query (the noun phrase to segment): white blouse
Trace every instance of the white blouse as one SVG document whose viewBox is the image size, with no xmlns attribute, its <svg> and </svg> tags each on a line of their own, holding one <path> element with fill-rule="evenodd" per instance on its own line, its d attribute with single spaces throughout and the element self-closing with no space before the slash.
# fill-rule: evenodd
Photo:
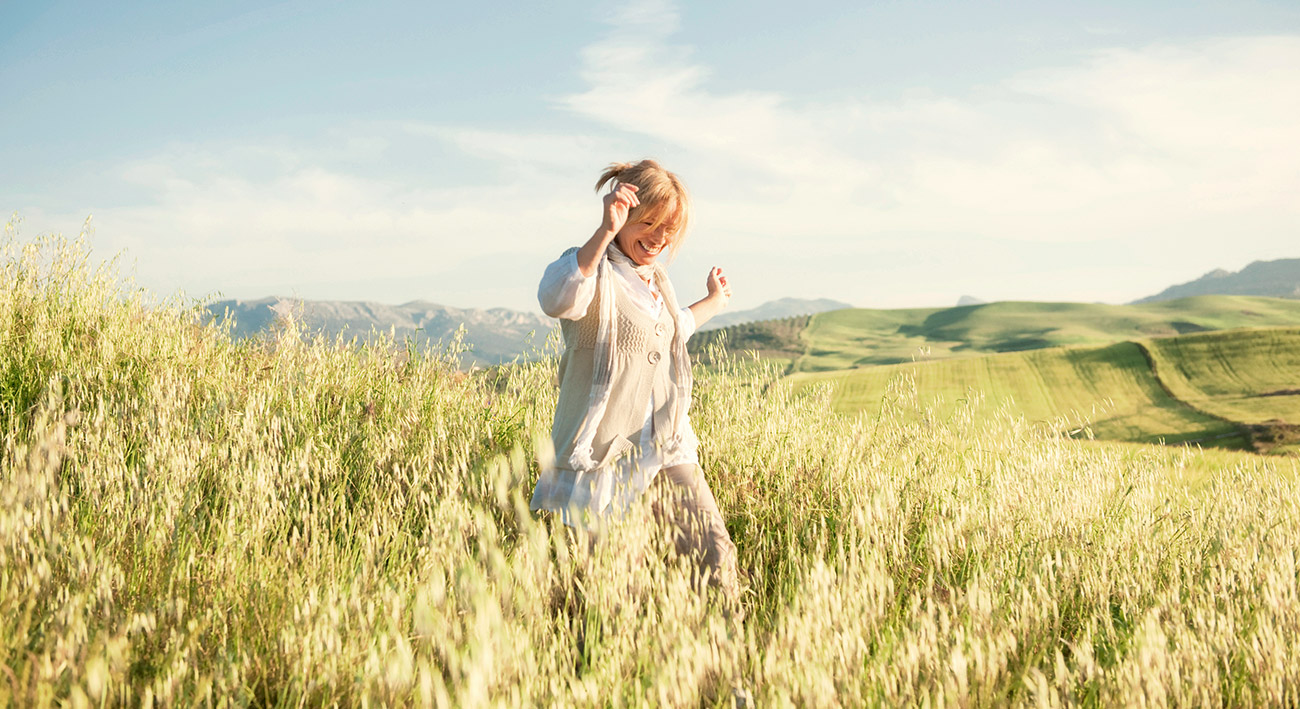
<svg viewBox="0 0 1300 709">
<path fill-rule="evenodd" d="M 683 464 L 698 464 L 698 440 L 692 428 L 688 414 L 682 419 L 682 444 L 669 455 L 654 444 L 653 412 L 657 403 L 652 399 L 648 404 L 639 444 L 639 456 L 623 458 L 612 474 L 585 478 L 594 486 L 591 497 L 597 514 L 612 506 L 611 512 L 619 516 L 635 498 L 645 491 L 661 469 Z M 576 320 L 585 316 L 596 294 L 596 275 L 584 276 L 578 265 L 576 251 L 564 254 L 546 268 L 538 289 L 538 298 L 542 309 L 547 315 L 562 319 Z M 631 301 L 651 317 L 658 319 L 664 305 L 662 295 L 654 284 L 643 281 L 630 266 L 610 262 L 618 286 L 624 288 Z M 695 318 L 687 306 L 680 310 L 677 322 L 684 340 L 688 339 L 696 330 Z"/>
</svg>

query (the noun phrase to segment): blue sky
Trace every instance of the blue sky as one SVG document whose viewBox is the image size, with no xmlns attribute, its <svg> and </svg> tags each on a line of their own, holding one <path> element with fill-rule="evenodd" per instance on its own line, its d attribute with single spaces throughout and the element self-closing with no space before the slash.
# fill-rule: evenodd
<svg viewBox="0 0 1300 709">
<path fill-rule="evenodd" d="M 92 245 L 101 257 L 120 253 L 139 283 L 159 293 L 248 298 L 276 295 L 536 310 L 535 284 L 548 260 L 589 235 L 600 219 L 592 184 L 605 163 L 653 155 L 683 176 L 695 194 L 698 222 L 671 271 L 683 298 L 700 294 L 710 264 L 729 271 L 739 309 L 783 296 L 836 298 L 864 307 L 941 306 L 966 293 L 990 300 L 1128 301 L 1219 267 L 1237 269 L 1252 261 L 1300 255 L 1300 2 L 996 2 L 727 2 L 689 4 L 533 3 L 0 3 L 0 86 L 8 102 L 0 120 L 0 209 L 20 216 L 19 234 L 76 233 L 92 214 Z"/>
</svg>

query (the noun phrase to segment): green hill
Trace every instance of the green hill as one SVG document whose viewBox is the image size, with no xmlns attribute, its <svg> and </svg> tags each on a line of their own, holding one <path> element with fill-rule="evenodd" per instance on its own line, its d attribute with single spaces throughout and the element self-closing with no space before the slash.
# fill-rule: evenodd
<svg viewBox="0 0 1300 709">
<path fill-rule="evenodd" d="M 1004 302 L 950 308 L 890 310 L 847 309 L 814 315 L 800 336 L 805 353 L 793 361 L 791 372 L 814 372 L 933 359 L 970 356 L 1075 345 L 1087 345 L 1234 328 L 1292 326 L 1300 324 L 1300 301 L 1250 296 L 1202 296 L 1140 305 Z"/>
<path fill-rule="evenodd" d="M 1300 423 L 1300 327 L 1214 333 L 1087 347 L 1060 348 L 792 375 L 796 390 L 827 382 L 833 385 L 832 407 L 842 413 L 877 410 L 889 395 L 907 397 L 911 392 L 941 415 L 950 415 L 969 397 L 978 393 L 994 404 L 1013 406 L 1028 419 L 1051 422 L 1063 428 L 1086 428 L 1102 439 L 1142 442 L 1193 442 L 1217 446 L 1293 450 L 1294 423 Z"/>
</svg>

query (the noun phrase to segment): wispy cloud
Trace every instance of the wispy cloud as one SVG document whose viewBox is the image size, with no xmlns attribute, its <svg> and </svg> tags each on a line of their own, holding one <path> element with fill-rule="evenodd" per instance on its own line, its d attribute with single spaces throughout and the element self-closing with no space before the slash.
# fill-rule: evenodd
<svg viewBox="0 0 1300 709">
<path fill-rule="evenodd" d="M 624 132 L 651 138 L 726 165 L 719 173 L 739 174 L 759 172 L 753 177 L 791 182 L 810 176 L 838 173 L 840 181 L 861 181 L 871 166 L 835 146 L 833 137 L 847 127 L 855 107 L 795 107 L 775 92 L 718 92 L 708 88 L 709 69 L 691 62 L 691 49 L 670 43 L 679 20 L 670 6 L 650 2 L 634 13 L 623 12 L 614 17 L 609 35 L 583 50 L 581 75 L 587 84 L 585 91 L 563 98 L 559 103 L 581 116 Z"/>
<path fill-rule="evenodd" d="M 218 292 L 243 298 L 273 294 L 387 300 L 441 297 L 456 305 L 456 298 L 477 288 L 471 280 L 461 279 L 456 293 L 439 288 L 462 264 L 479 261 L 485 254 L 499 253 L 507 266 L 517 253 L 534 262 L 555 249 L 535 240 L 536 231 L 557 231 L 578 219 L 555 194 L 562 187 L 521 177 L 503 182 L 432 187 L 411 174 L 387 177 L 364 176 L 362 172 L 382 172 L 381 157 L 373 155 L 363 171 L 336 167 L 338 151 L 276 145 L 186 145 L 120 165 L 102 179 L 127 185 L 147 199 L 96 209 L 97 250 L 106 255 L 123 251 L 144 285 L 164 292 L 186 283 L 191 294 Z M 484 275 L 512 306 L 526 308 L 533 286 Z M 403 139 L 400 135 L 357 140 L 372 147 Z M 86 216 L 69 214 L 43 217 L 67 224 Z"/>
<path fill-rule="evenodd" d="M 493 130 L 470 126 L 417 123 L 404 123 L 403 128 L 409 135 L 430 137 L 450 144 L 465 154 L 509 168 L 517 175 L 532 176 L 549 173 L 589 172 L 596 166 L 629 149 L 628 143 L 613 136 L 602 135 L 532 132 L 521 130 Z"/>
</svg>

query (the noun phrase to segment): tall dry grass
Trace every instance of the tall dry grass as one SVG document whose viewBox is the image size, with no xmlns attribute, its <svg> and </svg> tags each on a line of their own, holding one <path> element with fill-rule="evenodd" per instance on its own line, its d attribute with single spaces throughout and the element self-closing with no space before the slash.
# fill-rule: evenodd
<svg viewBox="0 0 1300 709">
<path fill-rule="evenodd" d="M 0 703 L 98 705 L 727 705 L 741 686 L 762 705 L 1295 705 L 1300 702 L 1300 491 L 1289 463 L 1266 460 L 1224 468 L 1195 493 L 1182 480 L 1194 457 L 1080 446 L 972 404 L 946 419 L 914 415 L 915 396 L 901 380 L 880 414 L 851 420 L 830 416 L 827 392 L 794 398 L 771 367 L 732 360 L 700 374 L 693 411 L 708 477 L 729 522 L 747 584 L 744 618 L 726 613 L 637 513 L 594 548 L 528 513 L 526 503 L 545 448 L 555 393 L 553 358 L 465 374 L 450 354 L 317 340 L 286 322 L 275 337 L 239 344 L 180 302 L 153 302 L 90 263 L 84 243 L 51 237 L 21 242 L 11 225 L 4 241 L 0 283 L 0 421 L 5 439 L 0 491 Z"/>
</svg>

